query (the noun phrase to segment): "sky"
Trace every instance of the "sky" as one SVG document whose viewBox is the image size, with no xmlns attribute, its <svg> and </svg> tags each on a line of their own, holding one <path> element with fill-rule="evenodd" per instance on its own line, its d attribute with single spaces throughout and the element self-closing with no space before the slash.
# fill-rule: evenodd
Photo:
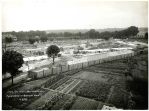
<svg viewBox="0 0 149 111">
<path fill-rule="evenodd" d="M 91 29 L 116 28 L 123 28 L 131 26 L 143 27 L 147 27 L 148 25 L 148 10 L 147 5 L 148 5 L 147 1 L 115 1 L 83 0 L 3 0 L 1 5 L 2 7 L 2 31 L 20 31 L 39 30 L 43 30 L 76 29 Z"/>
</svg>

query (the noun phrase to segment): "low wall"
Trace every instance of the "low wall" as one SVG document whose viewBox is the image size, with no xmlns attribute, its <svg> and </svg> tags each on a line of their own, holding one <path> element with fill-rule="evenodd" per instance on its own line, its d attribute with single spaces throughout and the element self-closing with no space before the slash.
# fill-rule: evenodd
<svg viewBox="0 0 149 111">
<path fill-rule="evenodd" d="M 34 70 L 36 71 L 31 71 L 29 75 L 29 77 L 33 79 L 40 78 L 48 76 L 52 74 L 59 74 L 63 72 L 65 72 L 71 70 L 79 69 L 94 65 L 110 61 L 121 59 L 133 56 L 136 54 L 133 52 L 129 53 L 127 53 L 115 55 L 110 56 L 112 55 L 107 56 L 106 54 L 106 56 L 99 59 L 95 60 L 94 59 L 87 62 L 85 62 L 74 64 L 63 66 L 52 68 L 48 69 L 50 68 L 43 69 L 38 71 Z M 97 56 L 96 58 L 98 58 Z"/>
</svg>

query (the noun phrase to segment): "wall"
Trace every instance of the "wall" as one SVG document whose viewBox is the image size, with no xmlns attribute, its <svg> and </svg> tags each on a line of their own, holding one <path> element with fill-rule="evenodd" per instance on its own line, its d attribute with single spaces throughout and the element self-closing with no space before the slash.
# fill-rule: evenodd
<svg viewBox="0 0 149 111">
<path fill-rule="evenodd" d="M 86 67 L 98 64 L 105 62 L 108 62 L 109 61 L 121 59 L 129 57 L 136 55 L 136 53 L 132 52 L 131 53 L 127 53 L 114 55 L 110 56 L 112 55 L 106 56 L 105 57 L 98 59 L 100 58 L 96 57 L 97 59 L 98 60 L 94 60 L 94 59 L 87 62 L 78 63 L 64 66 L 56 67 L 48 69 L 50 68 L 48 68 L 36 71 L 36 70 L 30 72 L 30 73 L 29 77 L 33 79 L 36 79 L 48 76 L 52 74 L 59 74 L 63 72 L 65 72 L 69 70 L 81 69 Z"/>
</svg>

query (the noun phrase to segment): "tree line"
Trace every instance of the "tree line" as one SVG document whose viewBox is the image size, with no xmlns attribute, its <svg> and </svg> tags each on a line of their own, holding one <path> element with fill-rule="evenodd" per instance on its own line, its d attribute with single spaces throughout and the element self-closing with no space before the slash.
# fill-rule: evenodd
<svg viewBox="0 0 149 111">
<path fill-rule="evenodd" d="M 44 42 L 48 40 L 52 40 L 51 41 L 54 39 L 108 39 L 112 37 L 115 38 L 123 39 L 125 38 L 129 38 L 131 36 L 135 36 L 139 32 L 138 27 L 134 26 L 131 26 L 123 30 L 119 31 L 110 32 L 110 31 L 101 32 L 101 33 L 95 30 L 96 29 L 90 29 L 89 31 L 82 33 L 84 32 L 80 32 L 74 33 L 68 32 L 52 33 L 54 32 L 48 33 L 45 32 L 47 31 L 26 31 L 14 32 L 16 31 L 8 32 L 3 32 L 2 35 L 5 34 L 11 34 L 17 37 L 18 41 L 24 41 L 29 40 L 32 44 L 32 41 L 37 41 L 42 40 L 40 41 Z"/>
</svg>

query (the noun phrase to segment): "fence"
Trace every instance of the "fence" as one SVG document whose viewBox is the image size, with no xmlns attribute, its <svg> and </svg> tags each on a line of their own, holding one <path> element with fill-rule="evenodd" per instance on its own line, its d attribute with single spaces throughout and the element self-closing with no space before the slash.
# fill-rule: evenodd
<svg viewBox="0 0 149 111">
<path fill-rule="evenodd" d="M 36 79 L 46 77 L 52 74 L 59 74 L 63 72 L 69 71 L 70 70 L 79 69 L 83 68 L 82 69 L 91 66 L 89 65 L 94 65 L 102 63 L 108 61 L 106 62 L 111 61 L 121 59 L 134 56 L 140 53 L 141 52 L 133 52 L 133 51 L 129 53 L 125 53 L 117 55 L 111 56 L 111 54 L 108 56 L 106 57 L 105 55 L 105 58 L 102 58 L 96 57 L 96 60 L 91 60 L 89 61 L 76 64 L 69 65 L 57 67 L 49 69 L 50 68 L 37 69 L 29 72 L 29 74 L 27 74 L 27 73 L 20 76 L 14 77 L 14 84 L 16 84 L 22 81 L 27 79 L 29 77 L 33 79 Z M 11 80 L 10 78 L 8 81 L 3 82 L 2 87 L 4 88 L 10 86 L 12 81 Z M 94 58 L 93 56 L 92 58 Z"/>
<path fill-rule="evenodd" d="M 58 74 L 68 71 L 77 69 L 81 69 L 94 65 L 110 61 L 121 59 L 131 57 L 137 54 L 138 53 L 136 53 L 132 51 L 128 53 L 119 54 L 115 55 L 109 54 L 111 55 L 100 58 L 96 57 L 96 59 L 88 61 L 89 62 L 84 62 L 80 63 L 72 64 L 64 66 L 57 67 L 53 67 L 49 69 L 50 68 L 46 68 L 30 71 L 30 72 L 28 76 L 33 79 L 38 79 L 40 78 L 50 76 L 48 75 Z"/>
</svg>

